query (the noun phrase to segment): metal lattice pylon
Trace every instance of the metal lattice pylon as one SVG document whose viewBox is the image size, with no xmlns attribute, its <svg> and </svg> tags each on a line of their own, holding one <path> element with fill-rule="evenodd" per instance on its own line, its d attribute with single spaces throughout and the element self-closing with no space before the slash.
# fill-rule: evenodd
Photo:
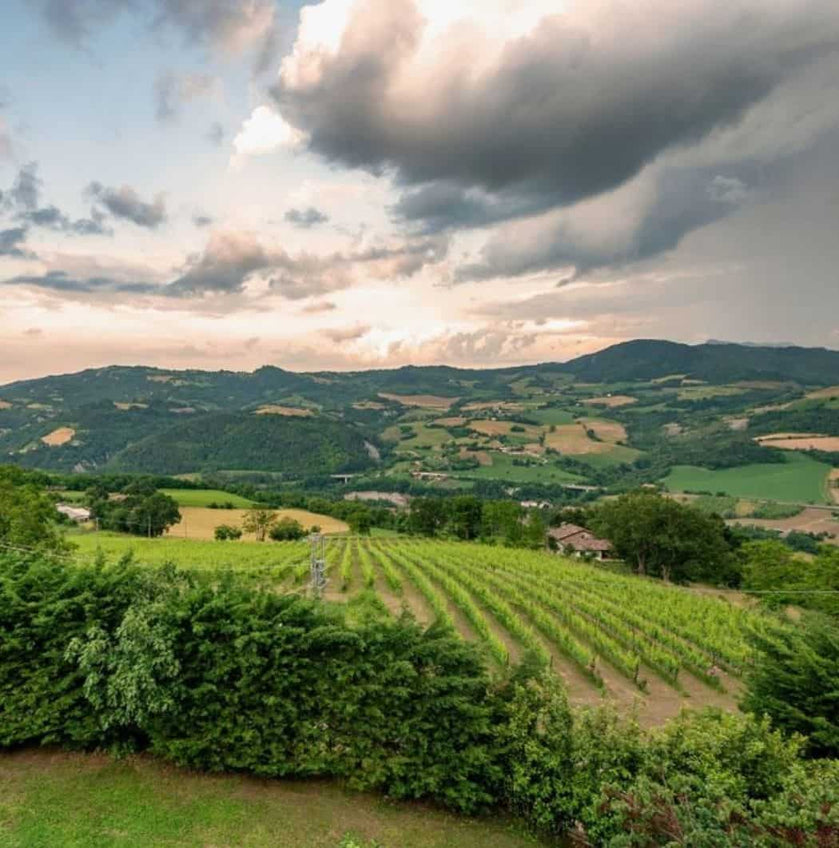
<svg viewBox="0 0 839 848">
<path fill-rule="evenodd" d="M 319 599 L 326 585 L 325 562 L 325 549 L 326 541 L 324 536 L 320 533 L 309 535 L 310 551 L 310 585 L 313 595 Z"/>
</svg>

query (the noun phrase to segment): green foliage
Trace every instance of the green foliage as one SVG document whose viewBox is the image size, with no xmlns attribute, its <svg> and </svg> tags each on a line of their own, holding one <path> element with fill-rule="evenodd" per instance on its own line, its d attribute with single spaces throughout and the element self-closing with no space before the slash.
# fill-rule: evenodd
<svg viewBox="0 0 839 848">
<path fill-rule="evenodd" d="M 181 515 L 176 501 L 171 497 L 155 490 L 152 484 L 139 482 L 126 487 L 119 499 L 111 499 L 97 488 L 91 490 L 89 503 L 94 517 L 98 522 L 101 529 L 127 533 L 152 538 L 160 537 L 167 529 L 180 521 Z"/>
<path fill-rule="evenodd" d="M 777 607 L 795 605 L 839 617 L 839 549 L 829 545 L 815 546 L 815 558 L 808 560 L 797 555 L 794 548 L 786 542 L 768 540 L 744 544 L 737 553 L 741 563 L 743 589 L 762 593 L 760 597 L 768 606 Z"/>
<path fill-rule="evenodd" d="M 593 513 L 592 529 L 610 541 L 619 555 L 630 563 L 638 574 L 647 574 L 677 581 L 700 580 L 726 584 L 735 579 L 734 561 L 726 539 L 724 522 L 717 515 L 707 515 L 700 511 L 654 493 L 641 491 L 624 495 L 603 504 Z"/>
<path fill-rule="evenodd" d="M 10 467 L 0 467 L 0 543 L 14 547 L 37 548 L 56 551 L 67 549 L 67 544 L 57 523 L 59 516 L 53 503 L 36 478 L 26 472 Z"/>
<path fill-rule="evenodd" d="M 748 689 L 742 705 L 750 711 L 770 716 L 779 727 L 809 736 L 809 750 L 816 755 L 838 757 L 839 753 L 839 625 L 826 617 L 811 615 L 802 620 L 796 628 L 769 635 L 754 634 L 752 638 L 759 653 L 759 658 L 748 679 Z"/>
<path fill-rule="evenodd" d="M 306 529 L 297 520 L 287 517 L 281 518 L 270 526 L 269 535 L 272 540 L 277 541 L 293 541 L 303 539 L 307 534 Z"/>
<path fill-rule="evenodd" d="M 245 515 L 243 519 L 243 530 L 256 536 L 257 541 L 265 541 L 266 537 L 277 519 L 277 515 L 273 510 L 261 507 L 253 506 Z"/>
<path fill-rule="evenodd" d="M 243 532 L 242 528 L 231 525 L 221 524 L 214 529 L 214 539 L 218 541 L 237 540 L 242 538 Z"/>
</svg>

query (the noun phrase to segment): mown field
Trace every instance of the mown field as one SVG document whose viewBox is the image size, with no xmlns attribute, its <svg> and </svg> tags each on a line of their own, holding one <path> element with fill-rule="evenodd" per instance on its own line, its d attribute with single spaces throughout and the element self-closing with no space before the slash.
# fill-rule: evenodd
<svg viewBox="0 0 839 848">
<path fill-rule="evenodd" d="M 33 751 L 0 755 L 0 844 L 5 848 L 217 848 L 236 845 L 251 848 L 339 848 L 343 837 L 350 834 L 367 846 L 372 839 L 385 848 L 523 848 L 537 843 L 516 833 L 503 819 L 475 820 L 449 814 L 424 805 L 397 804 L 373 796 L 344 792 L 339 786 L 321 781 L 272 781 L 236 776 L 213 776 L 180 770 L 141 756 L 116 761 L 104 756 Z"/>
<path fill-rule="evenodd" d="M 247 509 L 215 509 L 203 507 L 180 506 L 181 521 L 167 530 L 167 537 L 184 539 L 213 540 L 216 527 L 223 524 L 242 527 Z M 319 527 L 322 532 L 327 534 L 346 533 L 350 529 L 346 523 L 332 517 L 299 509 L 279 509 L 274 511 L 279 518 L 288 518 L 298 521 L 307 531 L 313 527 Z M 245 533 L 244 540 L 255 538 Z"/>
<path fill-rule="evenodd" d="M 335 538 L 328 544 L 326 602 L 349 603 L 352 610 L 373 615 L 398 615 L 407 610 L 425 625 L 439 620 L 453 627 L 466 639 L 478 644 L 492 666 L 501 668 L 531 652 L 551 666 L 564 682 L 572 703 L 614 702 L 624 711 L 636 710 L 643 724 L 657 724 L 677 714 L 683 706 L 736 708 L 739 680 L 750 661 L 747 631 L 779 626 L 776 619 L 729 601 L 723 592 L 703 593 L 617 573 L 549 554 L 475 544 L 420 540 Z M 123 536 L 94 534 L 80 537 L 80 555 L 90 556 L 98 547 L 114 556 L 131 549 L 140 562 L 158 563 L 168 560 L 196 568 L 231 567 L 281 591 L 305 592 L 309 569 L 307 543 L 227 543 L 131 539 Z"/>
<path fill-rule="evenodd" d="M 208 507 L 212 504 L 223 505 L 229 504 L 238 509 L 248 509 L 253 502 L 243 497 L 220 490 L 210 489 L 161 489 L 163 493 L 173 498 L 180 507 Z"/>
<path fill-rule="evenodd" d="M 757 464 L 718 470 L 712 470 L 690 466 L 676 466 L 664 482 L 669 490 L 675 492 L 694 491 L 721 492 L 734 497 L 813 503 L 828 503 L 827 479 L 831 470 L 830 466 L 802 455 L 791 454 L 785 456 L 785 463 Z"/>
</svg>

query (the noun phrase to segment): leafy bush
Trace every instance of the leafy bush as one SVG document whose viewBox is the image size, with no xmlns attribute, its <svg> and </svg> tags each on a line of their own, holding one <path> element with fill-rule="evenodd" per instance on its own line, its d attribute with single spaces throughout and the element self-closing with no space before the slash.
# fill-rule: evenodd
<svg viewBox="0 0 839 848">
<path fill-rule="evenodd" d="M 275 522 L 271 527 L 269 531 L 270 538 L 275 541 L 290 541 L 302 539 L 306 536 L 306 531 L 300 522 L 288 517 L 284 517 Z"/>
<path fill-rule="evenodd" d="M 214 531 L 214 536 L 215 540 L 220 541 L 235 540 L 242 539 L 243 531 L 240 527 L 222 524 L 217 526 Z"/>
</svg>

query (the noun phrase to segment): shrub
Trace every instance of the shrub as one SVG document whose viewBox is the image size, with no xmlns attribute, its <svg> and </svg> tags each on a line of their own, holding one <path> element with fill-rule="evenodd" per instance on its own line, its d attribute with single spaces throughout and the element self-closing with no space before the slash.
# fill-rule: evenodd
<svg viewBox="0 0 839 848">
<path fill-rule="evenodd" d="M 243 536 L 243 531 L 240 527 L 222 524 L 216 527 L 214 531 L 214 537 L 217 541 L 238 540 Z"/>
<path fill-rule="evenodd" d="M 306 530 L 297 520 L 286 517 L 279 520 L 270 527 L 269 534 L 270 538 L 275 541 L 290 541 L 302 539 L 306 536 Z"/>
</svg>

